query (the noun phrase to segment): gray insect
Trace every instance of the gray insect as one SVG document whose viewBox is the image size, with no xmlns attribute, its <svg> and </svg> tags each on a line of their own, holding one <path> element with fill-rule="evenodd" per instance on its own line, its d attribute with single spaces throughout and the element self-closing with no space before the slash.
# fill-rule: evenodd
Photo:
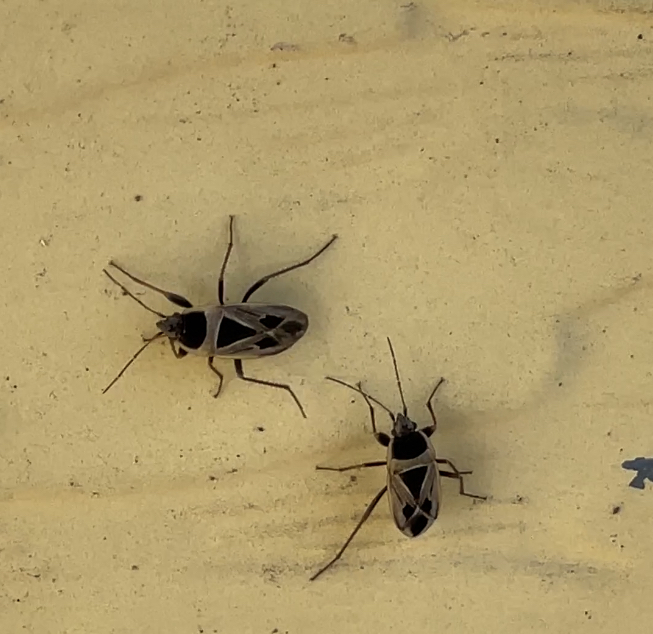
<svg viewBox="0 0 653 634">
<path fill-rule="evenodd" d="M 104 273 L 129 296 L 149 311 L 162 318 L 155 324 L 160 331 L 151 338 L 144 338 L 144 343 L 103 391 L 107 392 L 146 348 L 154 341 L 163 337 L 167 337 L 176 358 L 183 358 L 189 353 L 208 358 L 208 366 L 219 378 L 218 386 L 213 395 L 216 399 L 222 390 L 223 374 L 212 364 L 215 357 L 233 359 L 236 373 L 241 380 L 286 390 L 300 409 L 302 416 L 307 418 L 302 405 L 290 386 L 245 376 L 243 370 L 242 360 L 276 355 L 292 347 L 307 332 L 309 321 L 307 315 L 298 309 L 284 305 L 256 303 L 248 303 L 249 298 L 268 281 L 283 274 L 308 265 L 330 247 L 337 238 L 334 234 L 328 242 L 309 258 L 265 276 L 252 285 L 238 304 L 225 304 L 224 281 L 225 270 L 233 247 L 233 233 L 234 215 L 229 219 L 229 241 L 218 279 L 218 303 L 194 307 L 186 297 L 159 288 L 134 276 L 112 260 L 109 264 L 137 283 L 161 294 L 174 304 L 184 309 L 167 316 L 149 307 L 118 281 L 105 268 Z"/>
<path fill-rule="evenodd" d="M 438 389 L 444 383 L 444 377 L 438 381 L 427 401 L 426 405 L 434 424 L 421 429 L 409 418 L 400 379 L 395 354 L 389 337 L 388 340 L 397 383 L 403 407 L 402 412 L 395 414 L 381 402 L 364 391 L 359 382 L 356 387 L 333 377 L 325 377 L 359 393 L 364 397 L 369 408 L 372 430 L 377 442 L 388 449 L 386 461 L 376 461 L 335 468 L 318 466 L 317 469 L 341 472 L 359 468 L 382 466 L 387 466 L 387 482 L 369 504 L 353 531 L 335 556 L 311 577 L 311 581 L 316 579 L 340 559 L 346 549 L 385 493 L 389 492 L 390 508 L 397 528 L 405 535 L 411 538 L 424 534 L 437 518 L 440 510 L 441 502 L 440 476 L 459 480 L 459 494 L 484 501 L 486 497 L 465 492 L 463 476 L 468 475 L 473 471 L 459 471 L 450 460 L 437 457 L 430 439 L 438 424 L 432 405 L 432 401 Z M 388 412 L 393 424 L 392 436 L 376 430 L 375 414 L 371 400 Z M 443 470 L 437 465 L 446 465 L 450 470 Z"/>
</svg>

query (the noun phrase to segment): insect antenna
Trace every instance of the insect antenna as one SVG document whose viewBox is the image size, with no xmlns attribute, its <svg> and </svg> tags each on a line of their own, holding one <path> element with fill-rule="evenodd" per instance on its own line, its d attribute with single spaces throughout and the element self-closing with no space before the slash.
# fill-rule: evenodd
<svg viewBox="0 0 653 634">
<path fill-rule="evenodd" d="M 113 380 L 109 384 L 101 393 L 104 394 L 118 381 L 128 368 L 140 355 L 152 342 L 158 339 L 164 335 L 163 331 L 158 333 L 145 341 L 145 342 L 123 367 Z"/>
<path fill-rule="evenodd" d="M 160 312 L 155 310 L 148 306 L 141 300 L 137 297 L 122 284 L 117 280 L 105 269 L 103 271 L 109 278 L 113 282 L 128 296 L 134 300 L 140 305 L 150 312 L 159 316 L 165 319 L 166 315 Z"/>
<path fill-rule="evenodd" d="M 389 337 L 387 339 L 389 346 L 391 354 L 398 387 L 402 403 L 403 409 L 403 415 L 407 417 L 407 408 L 403 392 L 399 374 L 398 369 L 397 363 L 394 350 Z"/>
<path fill-rule="evenodd" d="M 368 398 L 375 403 L 385 410 L 390 416 L 394 422 L 394 415 L 392 411 L 385 405 L 377 399 L 363 390 L 360 385 L 354 386 L 339 379 L 333 377 L 327 376 L 326 379 L 344 386 L 350 389 L 359 393 L 365 397 Z"/>
</svg>

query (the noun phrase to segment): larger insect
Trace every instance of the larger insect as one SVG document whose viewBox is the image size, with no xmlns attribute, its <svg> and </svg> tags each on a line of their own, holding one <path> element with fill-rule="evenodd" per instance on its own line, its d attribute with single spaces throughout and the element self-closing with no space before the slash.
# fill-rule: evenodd
<svg viewBox="0 0 653 634">
<path fill-rule="evenodd" d="M 391 511 L 397 528 L 405 535 L 412 538 L 424 534 L 437 518 L 441 504 L 440 476 L 458 479 L 460 495 L 485 500 L 485 496 L 474 495 L 465 491 L 463 476 L 468 475 L 473 471 L 459 471 L 450 460 L 437 457 L 430 439 L 438 424 L 432 405 L 432 401 L 438 389 L 444 383 L 444 378 L 439 379 L 427 401 L 426 406 L 434 423 L 421 429 L 409 417 L 400 379 L 395 354 L 389 337 L 388 339 L 396 380 L 402 403 L 402 412 L 395 414 L 381 402 L 364 391 L 359 382 L 356 387 L 333 377 L 325 377 L 359 393 L 364 397 L 369 408 L 372 430 L 377 442 L 388 449 L 386 461 L 374 461 L 343 467 L 317 467 L 318 470 L 337 471 L 341 472 L 359 468 L 382 466 L 387 466 L 387 483 L 370 502 L 355 528 L 335 556 L 311 577 L 311 581 L 315 580 L 340 559 L 344 552 L 383 496 L 388 491 Z M 387 411 L 393 423 L 392 436 L 377 431 L 372 401 Z M 450 470 L 443 470 L 437 465 L 446 465 Z"/>
<path fill-rule="evenodd" d="M 222 390 L 223 374 L 212 364 L 215 357 L 233 359 L 237 375 L 241 380 L 286 390 L 294 400 L 305 419 L 306 415 L 299 400 L 289 385 L 244 376 L 242 360 L 276 355 L 292 347 L 307 331 L 309 322 L 308 317 L 304 312 L 289 306 L 276 304 L 248 303 L 249 298 L 268 281 L 283 274 L 307 265 L 324 252 L 338 237 L 334 234 L 328 242 L 309 258 L 262 277 L 247 290 L 239 304 L 225 304 L 224 281 L 225 270 L 233 247 L 233 233 L 234 215 L 229 219 L 229 241 L 218 279 L 218 303 L 194 307 L 189 300 L 182 296 L 159 288 L 134 276 L 112 260 L 109 264 L 137 283 L 162 295 L 172 303 L 184 309 L 167 316 L 149 307 L 104 269 L 104 273 L 129 296 L 149 311 L 162 318 L 155 324 L 160 331 L 151 338 L 144 338 L 144 343 L 103 391 L 107 392 L 146 348 L 154 341 L 163 337 L 168 337 L 174 356 L 181 359 L 190 353 L 208 358 L 208 367 L 218 376 L 219 382 L 213 395 L 216 399 Z"/>
</svg>

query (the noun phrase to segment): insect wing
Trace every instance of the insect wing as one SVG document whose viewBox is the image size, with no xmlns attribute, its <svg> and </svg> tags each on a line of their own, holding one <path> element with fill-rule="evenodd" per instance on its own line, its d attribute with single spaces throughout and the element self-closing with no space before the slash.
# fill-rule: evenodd
<svg viewBox="0 0 653 634">
<path fill-rule="evenodd" d="M 217 326 L 216 347 L 215 355 L 220 357 L 246 359 L 276 355 L 292 347 L 305 333 L 308 327 L 308 318 L 305 313 L 289 306 L 246 303 L 222 306 L 222 317 Z"/>
<path fill-rule="evenodd" d="M 440 504 L 440 478 L 436 463 L 428 461 L 397 469 L 393 473 L 389 471 L 388 484 L 390 505 L 396 526 L 408 537 L 416 537 L 424 533 L 431 526 L 438 516 Z"/>
</svg>

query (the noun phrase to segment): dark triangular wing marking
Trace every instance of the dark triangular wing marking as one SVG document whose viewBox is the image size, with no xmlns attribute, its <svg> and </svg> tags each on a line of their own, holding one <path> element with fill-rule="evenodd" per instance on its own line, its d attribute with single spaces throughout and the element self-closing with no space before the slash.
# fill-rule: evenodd
<svg viewBox="0 0 653 634">
<path fill-rule="evenodd" d="M 436 465 L 431 463 L 427 465 L 421 465 L 391 476 L 388 483 L 391 502 L 391 507 L 396 525 L 404 534 L 413 537 L 425 532 L 436 519 L 439 511 L 439 476 Z M 419 470 L 423 474 L 420 485 L 416 477 L 408 476 L 408 485 L 404 480 L 408 471 Z M 416 492 L 419 485 L 418 495 L 413 495 L 412 487 Z"/>
<path fill-rule="evenodd" d="M 276 305 L 239 304 L 224 306 L 216 343 L 216 356 L 246 359 L 274 355 L 288 349 L 302 337 L 308 326 L 308 320 L 305 314 L 291 307 Z"/>
</svg>

